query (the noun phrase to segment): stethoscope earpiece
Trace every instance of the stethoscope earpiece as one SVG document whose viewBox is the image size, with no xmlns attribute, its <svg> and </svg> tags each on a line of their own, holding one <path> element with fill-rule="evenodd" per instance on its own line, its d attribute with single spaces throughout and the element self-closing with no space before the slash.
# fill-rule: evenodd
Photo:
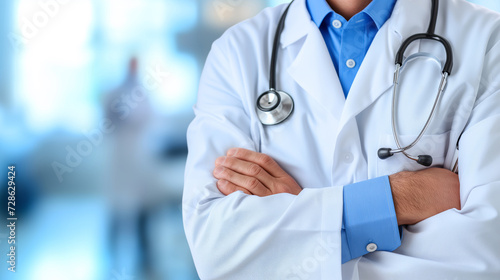
<svg viewBox="0 0 500 280">
<path fill-rule="evenodd" d="M 398 151 L 398 150 L 393 151 L 391 148 L 380 148 L 378 151 L 378 157 L 383 160 L 393 156 L 395 153 L 399 152 L 403 152 L 406 156 L 415 161 L 421 165 L 428 167 L 432 165 L 433 161 L 433 160 L 432 156 L 428 155 L 419 155 L 419 156 L 415 158 L 415 157 L 409 155 L 402 150 Z"/>
<path fill-rule="evenodd" d="M 381 159 L 386 159 L 394 155 L 394 154 L 390 148 L 380 148 L 378 151 L 378 157 Z"/>
<path fill-rule="evenodd" d="M 428 155 L 419 155 L 418 158 L 417 162 L 422 165 L 428 167 L 432 165 L 433 161 L 433 160 L 432 156 Z"/>
</svg>

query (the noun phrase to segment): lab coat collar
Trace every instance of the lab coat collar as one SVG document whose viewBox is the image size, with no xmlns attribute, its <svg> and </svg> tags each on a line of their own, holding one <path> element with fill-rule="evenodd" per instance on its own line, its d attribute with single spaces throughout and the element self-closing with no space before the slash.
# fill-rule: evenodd
<svg viewBox="0 0 500 280">
<path fill-rule="evenodd" d="M 325 43 L 320 31 L 311 18 L 306 6 L 305 0 L 295 0 L 290 9 L 285 24 L 285 28 L 281 37 L 282 47 L 292 54 L 289 55 L 295 58 L 286 71 L 305 92 L 313 97 L 317 102 L 321 106 L 328 112 L 338 121 L 340 120 L 342 109 L 345 103 L 345 99 L 339 79 Z"/>
<path fill-rule="evenodd" d="M 395 68 L 395 56 L 403 41 L 404 40 L 414 34 L 426 32 L 428 23 L 430 19 L 431 0 L 424 1 L 420 0 L 397 0 L 393 13 L 387 22 L 381 28 L 374 39 L 354 80 L 346 100 L 341 119 L 341 127 L 373 103 L 384 93 L 393 93 L 387 90 L 393 86 L 393 80 Z M 411 53 L 418 51 L 421 42 L 417 42 L 412 44 L 407 51 Z"/>
<path fill-rule="evenodd" d="M 427 30 L 428 24 L 430 20 L 431 6 L 432 0 L 397 0 L 393 12 L 393 13 L 387 22 L 388 27 L 398 34 L 402 40 L 406 39 L 414 34 L 421 33 L 425 33 Z M 440 13 L 442 16 L 442 9 L 442 5 L 440 5 Z M 438 17 L 438 25 L 439 23 L 439 15 Z"/>
<path fill-rule="evenodd" d="M 285 23 L 285 27 L 281 36 L 280 43 L 281 41 L 281 47 L 284 48 L 296 42 L 308 34 L 310 30 L 310 26 L 313 22 L 307 8 L 305 0 L 295 0 L 291 5 L 289 10 L 287 16 Z"/>
</svg>

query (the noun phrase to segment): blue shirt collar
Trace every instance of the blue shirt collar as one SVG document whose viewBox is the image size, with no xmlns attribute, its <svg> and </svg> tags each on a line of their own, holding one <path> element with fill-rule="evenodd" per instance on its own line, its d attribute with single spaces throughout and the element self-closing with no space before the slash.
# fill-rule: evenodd
<svg viewBox="0 0 500 280">
<path fill-rule="evenodd" d="M 374 0 L 360 13 L 364 13 L 371 17 L 378 29 L 387 21 L 392 13 L 396 0 Z M 336 14 L 325 0 L 306 0 L 307 6 L 312 19 L 319 28 L 327 15 L 331 13 Z"/>
</svg>

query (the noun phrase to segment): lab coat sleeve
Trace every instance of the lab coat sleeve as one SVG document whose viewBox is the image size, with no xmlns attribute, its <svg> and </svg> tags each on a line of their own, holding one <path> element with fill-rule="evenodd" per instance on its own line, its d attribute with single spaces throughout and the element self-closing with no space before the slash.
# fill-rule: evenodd
<svg viewBox="0 0 500 280">
<path fill-rule="evenodd" d="M 206 63 L 200 83 L 198 100 L 195 106 L 195 117 L 188 130 L 188 142 L 189 152 L 185 174 L 185 186 L 183 198 L 183 218 L 186 235 L 200 279 L 341 279 L 341 259 L 342 185 L 319 189 L 304 189 L 299 195 L 281 194 L 264 197 L 250 196 L 238 191 L 226 197 L 218 191 L 212 173 L 216 158 L 225 154 L 230 147 L 241 147 L 255 150 L 256 145 L 251 132 L 251 114 L 243 106 L 242 87 L 246 86 L 239 78 L 237 62 L 233 64 L 228 56 L 234 53 L 227 49 L 219 46 L 220 39 L 213 46 Z"/>
<path fill-rule="evenodd" d="M 497 76 L 500 71 L 500 43 L 485 58 L 485 69 L 482 76 L 475 104 L 459 144 L 459 169 L 461 210 L 451 209 L 429 218 L 413 226 L 409 226 L 403 235 L 403 245 L 396 251 L 395 258 L 403 258 L 403 255 L 410 256 L 412 261 L 404 262 L 394 260 L 377 264 L 382 265 L 387 264 L 387 273 L 392 270 L 396 271 L 395 265 L 399 265 L 397 269 L 412 271 L 412 267 L 422 267 L 422 271 L 432 271 L 434 279 L 500 279 L 500 151 L 499 147 L 500 139 L 500 81 Z M 421 272 L 416 272 L 415 276 L 407 279 L 423 279 L 418 278 Z"/>
<path fill-rule="evenodd" d="M 448 262 L 454 262 L 458 270 L 472 271 L 476 270 L 478 274 L 471 274 L 470 279 L 500 279 L 500 159 L 500 82 L 499 78 L 500 68 L 500 42 L 498 42 L 485 54 L 484 68 L 475 104 L 467 125 L 459 143 L 459 163 L 460 193 L 462 209 L 460 211 L 452 210 L 443 213 L 441 220 L 445 223 L 441 226 L 447 227 L 446 243 L 452 243 L 449 247 L 450 253 Z M 462 264 L 466 263 L 465 267 L 459 268 Z"/>
<path fill-rule="evenodd" d="M 450 210 L 450 214 L 458 221 L 452 229 L 457 230 L 458 236 L 472 241 L 469 246 L 464 243 L 460 244 L 467 248 L 471 245 L 469 256 L 472 264 L 475 259 L 478 266 L 482 266 L 485 271 L 491 273 L 493 279 L 500 279 L 500 154 L 498 146 L 500 142 L 500 84 L 495 85 L 496 90 L 478 103 L 474 110 L 468 126 L 462 136 L 460 143 L 459 161 L 462 211 L 456 212 Z M 471 231 L 464 234 L 464 229 L 468 229 Z"/>
<path fill-rule="evenodd" d="M 452 209 L 441 213 L 408 228 L 404 234 L 402 250 L 395 252 L 420 258 L 417 262 L 424 263 L 425 267 L 432 270 L 436 279 L 500 279 L 500 151 L 498 147 L 500 140 L 500 92 L 497 90 L 478 104 L 475 108 L 469 124 L 460 141 L 460 153 L 459 164 L 460 168 L 461 210 Z M 416 277 L 408 279 L 420 279 Z"/>
</svg>

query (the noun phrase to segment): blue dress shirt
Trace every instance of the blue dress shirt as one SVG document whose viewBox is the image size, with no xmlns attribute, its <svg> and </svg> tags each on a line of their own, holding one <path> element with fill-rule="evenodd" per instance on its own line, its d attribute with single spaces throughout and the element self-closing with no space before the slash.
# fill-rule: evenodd
<svg viewBox="0 0 500 280">
<path fill-rule="evenodd" d="M 392 251 L 401 245 L 401 240 L 388 176 L 386 176 L 344 186 L 343 195 L 344 199 L 342 233 L 342 263 L 361 256 L 375 250 Z M 334 12 L 325 0 L 306 0 L 307 6 L 312 19 L 321 31 L 339 78 L 345 96 L 347 97 L 353 81 L 366 54 L 376 34 L 382 25 L 387 21 L 391 14 L 396 0 L 373 0 L 363 11 L 353 16 L 348 22 L 341 15 Z"/>
<path fill-rule="evenodd" d="M 320 30 L 322 34 L 332 59 L 340 80 L 345 96 L 347 96 L 353 81 L 366 54 L 376 34 L 381 27 L 388 19 L 392 13 L 396 0 L 374 0 L 362 11 L 352 17 L 349 21 L 345 20 L 343 16 L 334 12 L 325 0 L 307 0 L 307 6 L 313 20 Z"/>
</svg>

